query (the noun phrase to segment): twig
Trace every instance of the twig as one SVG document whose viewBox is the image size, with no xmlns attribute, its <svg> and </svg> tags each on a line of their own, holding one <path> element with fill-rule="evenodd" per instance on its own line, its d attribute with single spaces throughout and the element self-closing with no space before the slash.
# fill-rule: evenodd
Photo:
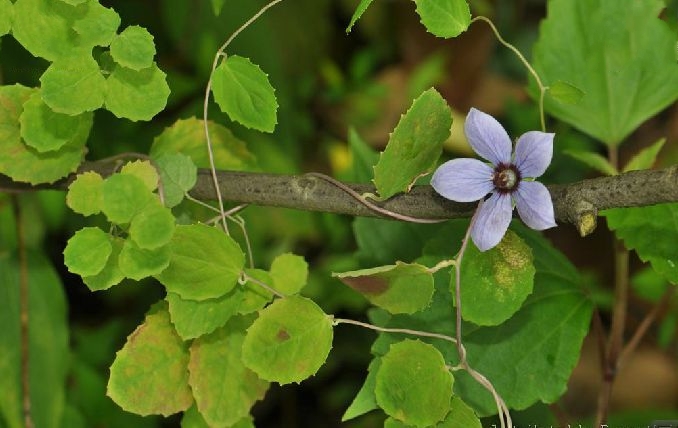
<svg viewBox="0 0 678 428">
<path fill-rule="evenodd" d="M 442 334 L 423 331 L 399 328 L 390 328 L 382 327 L 350 319 L 338 318 L 333 318 L 333 325 L 346 324 L 350 324 L 359 326 L 381 332 L 388 333 L 396 333 L 422 337 L 430 337 L 445 340 L 457 344 L 459 344 L 455 338 Z"/>
<path fill-rule="evenodd" d="M 249 275 L 242 271 L 241 276 L 240 283 L 243 284 L 250 281 L 254 283 L 268 291 L 274 295 L 280 298 L 286 297 L 286 295 L 261 281 Z"/>
</svg>

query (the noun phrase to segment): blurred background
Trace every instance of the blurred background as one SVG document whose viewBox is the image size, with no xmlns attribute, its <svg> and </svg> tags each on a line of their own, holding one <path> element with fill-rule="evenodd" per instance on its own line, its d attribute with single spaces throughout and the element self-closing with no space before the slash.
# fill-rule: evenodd
<svg viewBox="0 0 678 428">
<path fill-rule="evenodd" d="M 212 104 L 209 118 L 230 128 L 256 158 L 253 170 L 289 174 L 317 171 L 348 181 L 368 182 L 370 169 L 364 162 L 383 148 L 400 116 L 423 90 L 435 86 L 454 110 L 453 134 L 445 146 L 445 158 L 471 154 L 462 132 L 464 115 L 472 106 L 496 116 L 512 137 L 540 127 L 537 106 L 526 93 L 526 71 L 511 52 L 499 45 L 487 25 L 478 22 L 455 40 L 440 40 L 425 31 L 414 11 L 414 3 L 407 0 L 382 0 L 374 2 L 349 35 L 344 32 L 358 0 L 287 0 L 270 11 L 238 37 L 228 51 L 250 58 L 269 74 L 280 104 L 278 126 L 273 135 L 258 134 L 233 123 Z M 108 367 L 128 334 L 139 324 L 150 305 L 163 297 L 162 287 L 152 281 L 126 282 L 105 292 L 91 293 L 79 278 L 64 270 L 62 251 L 68 238 L 88 221 L 65 208 L 63 192 L 42 192 L 23 196 L 31 246 L 44 248 L 59 271 L 67 294 L 72 357 L 66 400 L 83 415 L 87 427 L 177 427 L 181 416 L 143 418 L 123 412 L 105 395 Z M 167 73 L 171 92 L 167 108 L 149 123 L 120 120 L 105 110 L 96 111 L 87 159 L 96 160 L 123 152 L 147 152 L 154 138 L 179 118 L 201 117 L 204 91 L 215 52 L 228 36 L 267 2 L 260 0 L 229 0 L 216 17 L 210 0 L 101 0 L 121 14 L 123 25 L 141 25 L 154 34 L 160 68 Z M 257 266 L 267 268 L 274 256 L 289 250 L 305 256 L 311 267 L 310 283 L 304 292 L 330 313 L 365 321 L 368 307 L 365 300 L 331 276 L 331 272 L 374 266 L 380 258 L 367 244 L 355 241 L 351 217 L 250 206 L 243 213 Z M 382 427 L 384 417 L 374 412 L 341 425 L 341 417 L 364 381 L 374 333 L 344 325 L 336 330 L 331 358 L 316 376 L 298 385 L 272 386 L 265 399 L 253 408 L 257 427 Z M 620 373 L 613 394 L 611 425 L 640 426 L 655 418 L 678 418 L 678 303 L 675 299 L 648 333 L 635 356 Z M 585 275 L 591 297 L 599 306 L 605 324 L 612 299 L 612 237 L 602 220 L 595 234 L 583 239 L 567 224 L 545 234 Z M 517 426 L 550 426 L 558 414 L 573 422 L 590 420 L 595 408 L 600 374 L 595 339 L 586 340 L 579 365 L 573 374 L 568 391 L 556 406 L 538 405 L 513 415 Z M 545 0 L 471 0 L 472 12 L 490 17 L 504 37 L 528 57 L 546 11 Z M 562 153 L 568 149 L 589 149 L 605 156 L 604 146 L 564 124 L 549 120 L 546 127 L 557 134 L 554 161 L 542 182 L 566 183 L 596 176 L 595 172 Z M 668 141 L 660 156 L 657 169 L 678 162 L 678 107 L 674 105 L 640 127 L 620 149 L 621 164 L 638 150 L 665 136 Z M 34 86 L 49 63 L 33 57 L 9 36 L 0 40 L 0 83 Z M 632 332 L 667 285 L 632 256 L 632 284 L 642 284 L 643 293 L 632 294 L 627 329 Z M 12 237 L 14 227 L 8 202 L 0 195 L 0 237 Z M 347 142 L 351 126 L 367 145 L 358 160 Z M 663 16 L 675 31 L 678 14 L 675 1 Z M 405 250 L 395 256 L 409 262 L 420 254 Z M 0 238 L 0 249 L 10 241 Z"/>
</svg>

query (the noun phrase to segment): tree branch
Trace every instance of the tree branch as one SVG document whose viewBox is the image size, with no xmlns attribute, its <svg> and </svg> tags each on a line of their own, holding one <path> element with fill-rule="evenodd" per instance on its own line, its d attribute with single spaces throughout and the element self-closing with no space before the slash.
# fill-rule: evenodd
<svg viewBox="0 0 678 428">
<path fill-rule="evenodd" d="M 660 170 L 635 171 L 615 176 L 590 179 L 564 185 L 547 185 L 553 200 L 556 219 L 559 223 L 569 223 L 575 225 L 583 237 L 595 230 L 598 212 L 603 209 L 653 205 L 663 203 L 678 202 L 678 165 Z M 241 204 L 250 204 L 371 217 L 382 217 L 379 213 L 374 212 L 341 189 L 317 176 L 301 175 L 296 176 L 230 171 L 217 171 L 220 189 L 225 201 Z M 475 207 L 475 203 L 457 203 L 442 198 L 429 186 L 415 186 L 410 193 L 397 195 L 377 205 L 394 212 L 414 217 L 434 219 L 445 219 L 470 217 Z M 75 176 L 71 176 L 52 184 L 32 186 L 28 184 L 15 182 L 0 174 L 0 192 L 12 193 L 48 189 L 66 189 Z M 199 200 L 216 200 L 216 194 L 209 170 L 200 169 L 197 184 L 189 193 Z M 79 171 L 95 171 L 104 176 L 112 174 L 118 166 L 109 162 L 85 162 Z M 374 186 L 366 184 L 347 184 L 359 194 L 375 192 Z"/>
</svg>

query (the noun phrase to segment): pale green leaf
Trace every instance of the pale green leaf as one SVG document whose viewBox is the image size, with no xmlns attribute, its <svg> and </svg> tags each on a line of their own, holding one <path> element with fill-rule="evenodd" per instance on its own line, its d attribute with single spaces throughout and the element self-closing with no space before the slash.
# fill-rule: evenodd
<svg viewBox="0 0 678 428">
<path fill-rule="evenodd" d="M 83 276 L 90 276 L 95 275 L 102 271 L 112 251 L 112 247 L 108 234 L 97 227 L 85 227 L 74 234 L 68 241 L 66 247 L 63 252 L 64 256 L 64 262 L 70 272 Z"/>
<path fill-rule="evenodd" d="M 481 422 L 473 410 L 467 405 L 457 396 L 452 396 L 450 406 L 450 410 L 444 420 L 432 426 L 434 428 L 482 428 Z M 390 417 L 384 422 L 384 428 L 411 428 L 412 426 Z"/>
<path fill-rule="evenodd" d="M 245 268 L 244 271 L 247 276 L 246 281 L 238 290 L 244 296 L 237 313 L 246 314 L 258 311 L 266 306 L 266 304 L 272 300 L 273 296 L 271 292 L 248 278 L 253 278 L 257 281 L 267 285 L 270 287 L 273 283 L 273 279 L 267 271 L 256 269 Z"/>
<path fill-rule="evenodd" d="M 545 106 L 549 113 L 609 145 L 617 145 L 643 122 L 675 101 L 678 96 L 678 67 L 675 56 L 675 34 L 660 17 L 660 12 L 665 6 L 661 0 L 640 0 L 629 2 L 614 0 L 589 0 L 585 1 L 549 0 L 547 18 L 540 24 L 540 35 L 533 52 L 533 65 L 546 86 L 563 81 L 580 89 L 586 95 L 575 105 L 561 103 L 546 97 Z"/>
<path fill-rule="evenodd" d="M 231 317 L 237 313 L 243 299 L 243 295 L 237 288 L 219 298 L 208 299 L 199 301 L 183 299 L 176 293 L 168 292 L 166 299 L 169 304 L 169 309 L 172 321 L 179 335 L 185 340 L 189 340 L 207 334 L 211 333 L 218 328 L 223 326 Z"/>
<path fill-rule="evenodd" d="M 74 181 L 69 186 L 66 198 L 66 203 L 73 211 L 86 216 L 97 214 L 100 212 L 103 205 L 103 196 L 102 189 L 104 180 L 97 172 L 89 171 L 78 175 Z"/>
<path fill-rule="evenodd" d="M 107 8 L 103 6 L 96 0 L 91 0 L 87 2 L 87 11 L 82 17 L 78 17 L 73 24 L 73 30 L 80 36 L 79 41 L 80 45 L 93 46 L 108 46 L 114 37 L 121 22 L 121 19 L 117 12 L 111 8 Z"/>
<path fill-rule="evenodd" d="M 152 66 L 156 51 L 153 37 L 145 28 L 138 26 L 129 26 L 114 38 L 110 45 L 110 53 L 115 62 L 124 67 L 134 70 L 141 70 Z"/>
<path fill-rule="evenodd" d="M 170 208 L 176 206 L 183 200 L 185 193 L 192 189 L 197 180 L 197 168 L 189 156 L 179 153 L 165 153 L 154 159 L 157 166 L 160 172 L 160 177 L 163 187 L 165 205 Z"/>
<path fill-rule="evenodd" d="M 248 416 L 251 408 L 255 402 L 262 399 L 268 387 L 268 382 L 262 380 L 243 364 L 241 356 L 246 327 L 251 322 L 239 317 L 232 320 L 225 326 L 207 336 L 196 339 L 190 346 L 189 379 L 198 409 L 205 420 L 211 426 L 231 426 Z"/>
<path fill-rule="evenodd" d="M 134 175 L 126 174 L 114 174 L 104 180 L 102 187 L 102 211 L 110 222 L 118 224 L 125 224 L 130 222 L 135 215 L 140 212 L 148 205 L 152 203 L 157 203 L 157 199 L 146 186 L 143 180 Z"/>
<path fill-rule="evenodd" d="M 564 150 L 565 154 L 606 175 L 611 176 L 617 175 L 619 173 L 614 166 L 610 163 L 608 159 L 597 153 L 591 152 L 571 150 Z"/>
<path fill-rule="evenodd" d="M 624 168 L 622 172 L 627 172 L 635 170 L 639 170 L 650 169 L 655 162 L 659 153 L 666 142 L 666 138 L 661 138 L 660 140 L 636 153 L 629 161 Z"/>
<path fill-rule="evenodd" d="M 350 405 L 346 410 L 342 417 L 342 422 L 350 420 L 367 413 L 378 408 L 375 395 L 376 374 L 381 363 L 381 359 L 375 357 L 370 363 L 368 367 L 368 374 L 366 379 L 358 393 Z"/>
<path fill-rule="evenodd" d="M 332 275 L 338 278 L 347 285 L 363 295 L 372 303 L 394 314 L 399 313 L 412 313 L 423 309 L 430 303 L 434 288 L 433 277 L 426 266 L 396 262 L 396 265 L 390 265 L 373 268 L 334 274 Z"/>
<path fill-rule="evenodd" d="M 166 416 L 188 409 L 194 400 L 188 382 L 188 372 L 189 354 L 186 345 L 176 333 L 171 323 L 166 304 L 161 303 L 153 306 L 140 326 L 127 338 L 127 342 L 117 354 L 110 368 L 110 376 L 107 388 L 107 395 L 123 409 L 143 416 L 153 414 L 158 414 Z"/>
<path fill-rule="evenodd" d="M 21 124 L 21 136 L 27 145 L 35 149 L 39 152 L 49 152 L 58 150 L 70 142 L 78 139 L 80 135 L 89 133 L 92 123 L 92 113 L 85 113 L 73 116 L 55 112 L 43 102 L 41 94 L 36 92 L 23 104 L 23 111 L 19 119 Z"/>
<path fill-rule="evenodd" d="M 228 57 L 216 68 L 212 77 L 212 89 L 215 100 L 222 110 L 232 119 L 247 127 L 266 132 L 273 132 L 277 121 L 277 113 L 278 105 L 273 88 L 270 83 L 266 74 L 256 65 L 246 58 L 234 55 Z"/>
<path fill-rule="evenodd" d="M 259 317 L 248 330 L 243 345 L 243 363 L 263 379 L 284 384 L 301 381 L 315 374 L 325 361 L 332 346 L 333 331 L 331 318 L 311 300 L 300 296 L 290 296 L 276 301 L 259 313 Z"/>
<path fill-rule="evenodd" d="M 414 101 L 407 113 L 402 117 L 391 135 L 387 146 L 374 169 L 374 182 L 381 198 L 387 199 L 401 192 L 407 192 L 418 178 L 432 170 L 442 151 L 442 146 L 445 140 L 449 137 L 452 120 L 451 111 L 446 102 L 435 89 L 431 88 Z"/>
<path fill-rule="evenodd" d="M 357 21 L 364 13 L 372 2 L 374 0 L 361 0 L 353 14 L 349 24 L 345 30 L 348 35 L 352 29 L 352 28 Z"/>
<path fill-rule="evenodd" d="M 583 91 L 570 83 L 559 80 L 550 85 L 547 94 L 557 101 L 564 104 L 578 104 L 585 95 Z"/>
<path fill-rule="evenodd" d="M 89 54 L 85 54 L 54 62 L 44 73 L 40 78 L 42 98 L 49 107 L 56 112 L 72 115 L 76 115 L 86 112 L 96 110 L 102 106 L 104 99 L 105 80 L 96 61 Z"/>
<path fill-rule="evenodd" d="M 147 160 L 137 160 L 135 161 L 126 163 L 120 170 L 120 174 L 127 174 L 135 176 L 140 179 L 150 191 L 154 191 L 158 187 L 159 177 L 155 167 Z"/>
<path fill-rule="evenodd" d="M 9 0 L 0 0 L 0 36 L 7 34 L 11 28 L 13 16 L 13 3 Z"/>
<path fill-rule="evenodd" d="M 133 121 L 148 121 L 165 108 L 170 91 L 169 87 L 166 81 L 166 74 L 154 63 L 149 67 L 138 71 L 119 66 L 115 68 L 106 80 L 105 91 L 105 108 L 113 113 L 116 117 L 129 119 Z"/>
<path fill-rule="evenodd" d="M 147 277 L 159 274 L 167 268 L 170 262 L 170 255 L 171 251 L 169 246 L 165 246 L 151 250 L 139 248 L 133 240 L 127 239 L 124 244 L 119 256 L 119 267 L 124 276 L 138 281 Z"/>
<path fill-rule="evenodd" d="M 175 231 L 175 219 L 170 209 L 157 203 L 148 205 L 132 219 L 129 230 L 129 236 L 140 248 L 150 250 L 156 249 L 169 243 Z"/>
<path fill-rule="evenodd" d="M 290 253 L 286 253 L 276 257 L 273 261 L 270 270 L 270 275 L 273 280 L 273 288 L 285 295 L 290 295 L 298 293 L 306 285 L 308 277 L 308 264 L 303 257 Z"/>
<path fill-rule="evenodd" d="M 422 23 L 428 31 L 438 37 L 447 38 L 455 37 L 467 30 L 471 20 L 471 15 L 467 0 L 415 0 L 416 6 L 416 10 L 420 17 Z"/>
<path fill-rule="evenodd" d="M 375 393 L 377 403 L 389 416 L 416 427 L 425 427 L 433 425 L 442 420 L 450 410 L 450 402 L 454 380 L 448 370 L 444 359 L 440 352 L 433 346 L 417 340 L 408 339 L 391 345 L 382 359 L 376 375 Z"/>
<path fill-rule="evenodd" d="M 95 275 L 89 276 L 83 276 L 83 281 L 91 291 L 105 290 L 121 282 L 125 277 L 119 266 L 119 257 L 123 247 L 124 240 L 120 238 L 116 238 L 109 235 L 109 239 L 111 244 L 112 250 L 103 269 Z"/>
<path fill-rule="evenodd" d="M 200 224 L 194 225 L 181 225 L 177 226 L 173 237 L 169 245 L 172 253 L 169 267 L 157 277 L 169 292 L 174 292 L 184 299 L 197 300 L 203 300 L 223 296 L 234 288 L 241 274 L 245 261 L 245 256 L 236 242 L 222 231 L 214 227 Z"/>
</svg>

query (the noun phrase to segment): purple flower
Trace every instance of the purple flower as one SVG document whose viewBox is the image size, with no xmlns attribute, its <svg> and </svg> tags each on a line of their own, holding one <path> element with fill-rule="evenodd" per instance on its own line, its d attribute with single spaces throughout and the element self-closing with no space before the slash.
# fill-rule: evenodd
<svg viewBox="0 0 678 428">
<path fill-rule="evenodd" d="M 465 125 L 465 134 L 470 144 L 476 153 L 489 161 L 491 165 L 475 159 L 465 158 L 453 159 L 441 165 L 434 173 L 431 184 L 435 190 L 445 198 L 459 202 L 469 202 L 479 200 L 489 193 L 493 193 L 480 208 L 471 231 L 472 240 L 481 251 L 485 251 L 497 245 L 503 237 L 510 223 L 514 204 L 522 220 L 532 229 L 542 230 L 556 226 L 552 201 L 549 193 L 544 184 L 531 180 L 542 175 L 552 160 L 554 134 L 532 131 L 525 133 L 517 140 L 514 157 L 512 154 L 512 143 L 504 128 L 491 116 L 472 107 L 467 117 Z"/>
</svg>

